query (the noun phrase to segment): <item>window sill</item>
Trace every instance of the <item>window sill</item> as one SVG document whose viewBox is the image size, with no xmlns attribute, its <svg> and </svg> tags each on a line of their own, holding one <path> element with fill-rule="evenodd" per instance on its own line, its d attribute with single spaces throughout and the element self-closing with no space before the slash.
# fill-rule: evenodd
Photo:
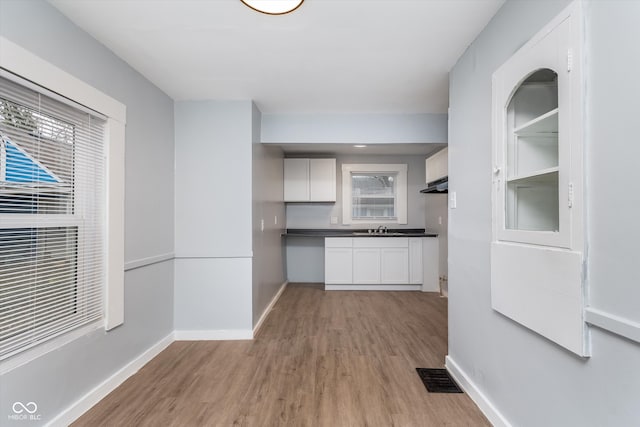
<svg viewBox="0 0 640 427">
<path fill-rule="evenodd" d="M 28 363 L 48 353 L 58 349 L 96 330 L 103 329 L 104 321 L 99 320 L 66 333 L 30 348 L 22 351 L 0 362 L 0 376 Z"/>
</svg>

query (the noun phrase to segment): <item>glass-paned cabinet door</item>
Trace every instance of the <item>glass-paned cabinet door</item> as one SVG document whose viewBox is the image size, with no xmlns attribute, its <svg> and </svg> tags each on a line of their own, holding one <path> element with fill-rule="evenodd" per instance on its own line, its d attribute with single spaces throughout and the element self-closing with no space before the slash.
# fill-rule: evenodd
<svg viewBox="0 0 640 427">
<path fill-rule="evenodd" d="M 540 69 L 529 76 L 514 93 L 507 107 L 506 156 L 505 228 L 511 230 L 559 232 L 559 185 L 558 176 L 559 170 L 558 135 L 558 74 L 550 69 Z"/>
<path fill-rule="evenodd" d="M 571 127 L 572 117 L 572 89 L 571 50 L 569 46 L 569 24 L 564 22 L 524 53 L 515 55 L 494 73 L 493 80 L 493 155 L 494 159 L 493 180 L 493 200 L 494 240 L 509 241 L 569 248 L 571 243 L 571 213 L 573 192 L 571 181 L 571 144 L 574 137 Z"/>
</svg>

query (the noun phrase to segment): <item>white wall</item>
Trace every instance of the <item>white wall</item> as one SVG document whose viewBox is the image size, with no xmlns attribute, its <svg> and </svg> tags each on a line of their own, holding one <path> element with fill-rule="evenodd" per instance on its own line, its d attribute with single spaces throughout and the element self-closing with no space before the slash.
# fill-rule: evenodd
<svg viewBox="0 0 640 427">
<path fill-rule="evenodd" d="M 426 196 L 419 191 L 426 187 L 425 178 L 425 156 L 392 156 L 340 155 L 324 157 L 336 157 L 337 161 L 336 196 L 336 203 L 290 203 L 286 205 L 287 228 L 353 229 L 371 228 L 378 225 L 342 225 L 342 164 L 349 163 L 373 163 L 390 164 L 403 163 L 408 165 L 407 176 L 407 215 L 408 225 L 389 225 L 389 228 L 425 228 L 425 206 Z M 286 240 L 287 279 L 291 282 L 300 282 L 315 283 L 324 281 L 324 242 L 322 238 L 313 238 L 291 237 Z M 338 225 L 330 224 L 332 215 L 338 218 Z"/>
<path fill-rule="evenodd" d="M 640 345 L 600 329 L 592 328 L 592 358 L 582 359 L 492 310 L 490 302 L 491 179 L 491 73 L 567 5 L 567 1 L 524 2 L 508 1 L 458 61 L 450 74 L 449 190 L 457 192 L 457 208 L 449 212 L 449 356 L 502 415 L 514 426 L 640 426 L 640 393 Z M 593 302 L 621 313 L 639 313 L 637 260 L 635 244 L 639 239 L 637 194 L 626 196 L 629 184 L 640 182 L 640 170 L 633 165 L 639 154 L 634 119 L 638 109 L 638 57 L 634 53 L 640 19 L 637 2 L 591 1 L 586 3 L 587 31 L 587 109 L 590 116 L 587 139 L 587 186 L 589 237 L 589 284 Z"/>
<path fill-rule="evenodd" d="M 176 254 L 174 315 L 177 338 L 187 336 L 181 331 L 190 331 L 189 336 L 213 337 L 226 331 L 235 331 L 240 336 L 246 336 L 252 329 L 251 293 L 252 289 L 252 182 L 251 173 L 252 145 L 252 101 L 184 101 L 175 103 L 175 165 L 176 187 L 175 218 Z"/>
<path fill-rule="evenodd" d="M 173 211 L 174 186 L 173 181 L 173 101 L 148 81 L 44 1 L 0 1 L 0 34 L 10 40 L 123 103 L 127 108 L 126 147 L 125 235 L 125 324 L 107 333 L 97 330 L 3 375 L 0 380 L 0 424 L 6 423 L 14 401 L 36 401 L 42 422 L 26 422 L 30 426 L 48 423 L 58 414 L 169 334 L 173 329 Z"/>
<path fill-rule="evenodd" d="M 253 291 L 252 295 L 253 307 L 253 327 L 257 323 L 285 281 L 283 261 L 283 240 L 281 236 L 285 225 L 285 208 L 283 200 L 283 155 L 282 150 L 276 147 L 270 147 L 260 143 L 261 113 L 254 103 L 253 107 L 252 182 L 253 275 Z M 263 228 L 261 222 L 265 222 Z"/>
</svg>

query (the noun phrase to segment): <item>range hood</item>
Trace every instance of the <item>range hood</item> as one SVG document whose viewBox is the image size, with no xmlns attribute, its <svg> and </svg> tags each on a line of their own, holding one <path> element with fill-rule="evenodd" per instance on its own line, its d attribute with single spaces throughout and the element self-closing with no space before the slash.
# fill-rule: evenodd
<svg viewBox="0 0 640 427">
<path fill-rule="evenodd" d="M 443 194 L 448 193 L 448 176 L 439 179 L 428 183 L 426 188 L 420 191 L 420 193 Z"/>
</svg>

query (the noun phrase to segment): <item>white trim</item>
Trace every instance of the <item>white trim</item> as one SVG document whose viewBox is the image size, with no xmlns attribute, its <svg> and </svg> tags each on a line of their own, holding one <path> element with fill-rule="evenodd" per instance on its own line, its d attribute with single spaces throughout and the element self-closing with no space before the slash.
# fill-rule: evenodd
<svg viewBox="0 0 640 427">
<path fill-rule="evenodd" d="M 126 106 L 118 101 L 63 70 L 0 35 L 0 68 L 106 116 L 105 132 L 106 180 L 106 218 L 105 233 L 106 275 L 105 298 L 105 329 L 110 330 L 124 322 L 124 178 Z"/>
<path fill-rule="evenodd" d="M 253 340 L 253 331 L 250 329 L 236 329 L 232 330 L 174 330 L 175 341 L 207 341 L 230 340 Z"/>
<path fill-rule="evenodd" d="M 106 185 L 106 210 L 107 214 L 105 234 L 106 238 L 105 245 L 106 280 L 104 305 L 105 309 L 105 330 L 110 330 L 124 323 L 124 234 L 125 162 L 125 125 L 109 117 L 106 123 L 105 130 L 105 152 L 106 162 L 105 166 L 107 174 Z"/>
<path fill-rule="evenodd" d="M 471 380 L 470 378 L 448 354 L 445 358 L 445 366 L 447 370 L 458 384 L 476 404 L 478 407 L 493 425 L 497 427 L 511 427 L 510 423 L 504 416 Z"/>
<path fill-rule="evenodd" d="M 636 342 L 640 343 L 640 323 L 633 320 L 616 315 L 591 307 L 585 307 L 585 321 L 590 324 L 621 336 Z"/>
<path fill-rule="evenodd" d="M 113 98 L 96 89 L 88 84 L 54 65 L 44 60 L 4 37 L 0 36 L 0 66 L 8 71 L 26 79 L 78 103 L 107 116 L 123 124 L 126 124 L 126 106 Z"/>
<path fill-rule="evenodd" d="M 422 285 L 419 284 L 415 285 L 406 284 L 404 285 L 389 285 L 367 284 L 360 285 L 354 284 L 346 284 L 342 285 L 338 284 L 325 284 L 325 291 L 355 290 L 362 291 L 422 291 Z"/>
<path fill-rule="evenodd" d="M 60 413 L 45 426 L 65 426 L 69 425 L 77 419 L 129 378 L 171 344 L 174 340 L 173 332 L 148 349 L 119 370 L 67 408 Z"/>
<path fill-rule="evenodd" d="M 281 286 L 269 304 L 263 312 L 260 318 L 256 324 L 253 329 L 253 337 L 255 337 L 262 325 L 265 320 L 274 306 L 275 305 L 286 288 L 288 284 L 288 281 L 285 281 Z"/>
<path fill-rule="evenodd" d="M 408 189 L 407 172 L 408 167 L 407 164 L 342 164 L 342 211 L 343 209 L 342 221 L 343 225 L 358 224 L 362 225 L 369 224 L 407 224 L 408 199 L 407 194 Z M 352 191 L 351 174 L 359 172 L 368 173 L 374 172 L 385 173 L 397 173 L 396 192 L 396 208 L 397 210 L 395 219 L 352 219 Z"/>
<path fill-rule="evenodd" d="M 174 258 L 177 259 L 249 259 L 253 259 L 253 251 L 248 255 L 230 255 L 220 256 L 198 255 L 175 255 Z"/>
<path fill-rule="evenodd" d="M 167 253 L 139 259 L 131 261 L 126 262 L 124 265 L 124 270 L 127 271 L 151 265 L 171 260 L 175 258 L 174 253 L 170 252 L 172 253 Z"/>
</svg>

